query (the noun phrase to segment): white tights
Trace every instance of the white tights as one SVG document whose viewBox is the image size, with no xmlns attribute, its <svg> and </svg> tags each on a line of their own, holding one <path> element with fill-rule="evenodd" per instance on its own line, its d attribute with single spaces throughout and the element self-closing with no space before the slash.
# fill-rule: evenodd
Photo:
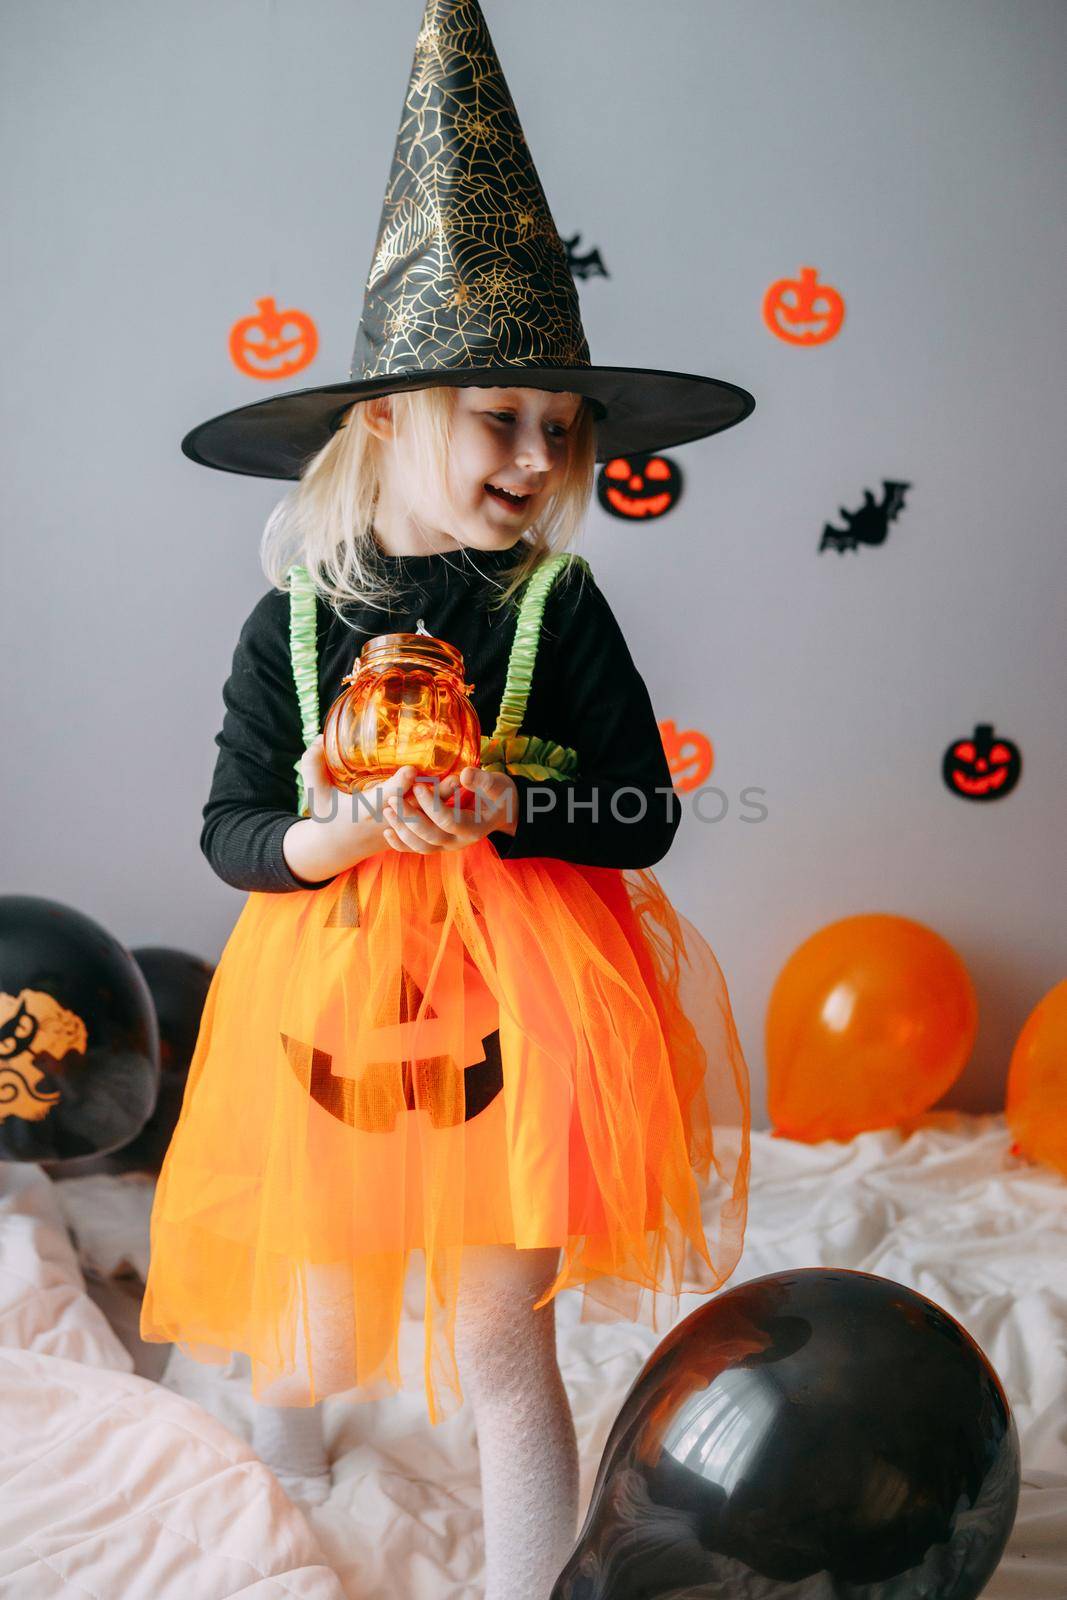
<svg viewBox="0 0 1067 1600">
<path fill-rule="evenodd" d="M 559 1249 L 518 1250 L 512 1245 L 466 1246 L 463 1256 L 456 1311 L 455 1350 L 463 1394 L 471 1403 L 479 1446 L 485 1553 L 485 1600 L 546 1600 L 577 1539 L 579 1462 L 573 1418 L 557 1361 L 555 1299 L 535 1312 L 531 1307 L 557 1275 Z M 329 1489 L 329 1459 L 323 1437 L 321 1402 L 314 1406 L 254 1405 L 252 1447 L 288 1488 L 291 1476 L 301 1479 L 301 1498 L 321 1498 Z M 319 1478 L 322 1496 L 305 1480 Z"/>
<path fill-rule="evenodd" d="M 576 1541 L 579 1482 L 577 1441 L 571 1411 L 556 1357 L 555 1298 L 536 1312 L 531 1308 L 558 1272 L 559 1249 L 518 1250 L 511 1245 L 466 1247 L 463 1258 L 456 1318 L 456 1355 L 462 1389 L 472 1404 L 480 1455 L 486 1571 L 485 1600 L 546 1600 Z"/>
<path fill-rule="evenodd" d="M 275 1406 L 256 1401 L 252 1414 L 252 1447 L 257 1456 L 277 1475 L 288 1490 L 292 1480 L 323 1479 L 319 1492 L 308 1495 L 308 1485 L 301 1485 L 304 1497 L 322 1498 L 330 1483 L 330 1460 L 323 1429 L 322 1401 L 312 1406 Z"/>
</svg>

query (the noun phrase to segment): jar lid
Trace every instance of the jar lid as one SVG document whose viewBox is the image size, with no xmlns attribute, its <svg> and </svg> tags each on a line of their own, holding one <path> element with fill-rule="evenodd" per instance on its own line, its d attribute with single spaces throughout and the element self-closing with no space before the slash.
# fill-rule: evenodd
<svg viewBox="0 0 1067 1600">
<path fill-rule="evenodd" d="M 447 641 L 426 633 L 401 632 L 374 636 L 365 642 L 359 656 L 359 667 L 379 667 L 391 662 L 406 662 L 438 669 L 442 668 L 463 675 L 464 659 L 461 651 Z"/>
</svg>

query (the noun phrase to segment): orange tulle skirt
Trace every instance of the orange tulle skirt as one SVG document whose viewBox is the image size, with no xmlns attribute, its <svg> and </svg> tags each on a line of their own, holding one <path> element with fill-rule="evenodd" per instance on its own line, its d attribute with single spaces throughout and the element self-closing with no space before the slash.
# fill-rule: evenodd
<svg viewBox="0 0 1067 1600">
<path fill-rule="evenodd" d="M 451 1414 L 463 1400 L 454 1350 L 455 1307 L 464 1247 L 488 1244 L 559 1249 L 559 1272 L 537 1307 L 565 1288 L 582 1288 L 582 1321 L 629 1320 L 667 1331 L 682 1293 L 709 1293 L 726 1282 L 741 1253 L 747 1208 L 750 1116 L 748 1077 L 722 974 L 708 943 L 673 909 L 652 870 L 590 868 L 546 857 L 505 862 L 486 837 L 458 852 L 374 854 L 316 890 L 250 894 L 221 957 L 207 997 L 181 1113 L 156 1186 L 141 1337 L 176 1343 L 194 1360 L 224 1364 L 240 1351 L 250 1358 L 254 1396 L 269 1403 L 307 1405 L 341 1390 L 368 1401 L 405 1386 L 397 1350 L 408 1266 L 421 1251 L 425 1294 L 424 1384 L 431 1423 Z"/>
</svg>

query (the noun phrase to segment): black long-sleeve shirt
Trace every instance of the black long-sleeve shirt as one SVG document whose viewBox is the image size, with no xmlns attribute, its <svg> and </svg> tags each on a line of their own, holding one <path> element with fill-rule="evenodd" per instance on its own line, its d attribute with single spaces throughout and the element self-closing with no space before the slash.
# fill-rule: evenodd
<svg viewBox="0 0 1067 1600">
<path fill-rule="evenodd" d="M 578 755 L 578 777 L 570 782 L 516 776 L 518 821 L 514 836 L 495 829 L 489 835 L 502 860 L 544 856 L 610 868 L 651 866 L 667 854 L 682 814 L 648 693 L 607 600 L 587 572 L 557 577 L 545 601 L 539 647 L 522 732 L 574 747 Z M 283 856 L 282 837 L 297 818 L 296 764 L 305 747 L 289 649 L 289 595 L 272 588 L 257 603 L 241 630 L 223 695 L 225 715 L 199 844 L 220 878 L 242 891 L 283 892 L 310 887 L 291 872 Z M 317 615 L 320 725 L 368 637 L 389 632 L 415 632 L 420 617 L 428 631 L 460 648 L 484 735 L 495 727 L 516 620 L 515 606 L 487 609 L 500 592 L 484 580 L 514 562 L 515 547 L 494 551 L 464 551 L 380 559 L 406 589 L 388 612 L 351 602 L 338 611 L 318 600 Z"/>
</svg>

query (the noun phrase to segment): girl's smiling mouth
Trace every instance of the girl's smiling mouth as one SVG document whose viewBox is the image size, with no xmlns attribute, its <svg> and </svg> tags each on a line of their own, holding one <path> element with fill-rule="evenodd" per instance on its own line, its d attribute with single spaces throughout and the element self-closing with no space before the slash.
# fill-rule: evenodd
<svg viewBox="0 0 1067 1600">
<path fill-rule="evenodd" d="M 497 502 L 517 511 L 525 508 L 532 495 L 516 495 L 493 484 L 487 482 L 483 487 Z"/>
</svg>

